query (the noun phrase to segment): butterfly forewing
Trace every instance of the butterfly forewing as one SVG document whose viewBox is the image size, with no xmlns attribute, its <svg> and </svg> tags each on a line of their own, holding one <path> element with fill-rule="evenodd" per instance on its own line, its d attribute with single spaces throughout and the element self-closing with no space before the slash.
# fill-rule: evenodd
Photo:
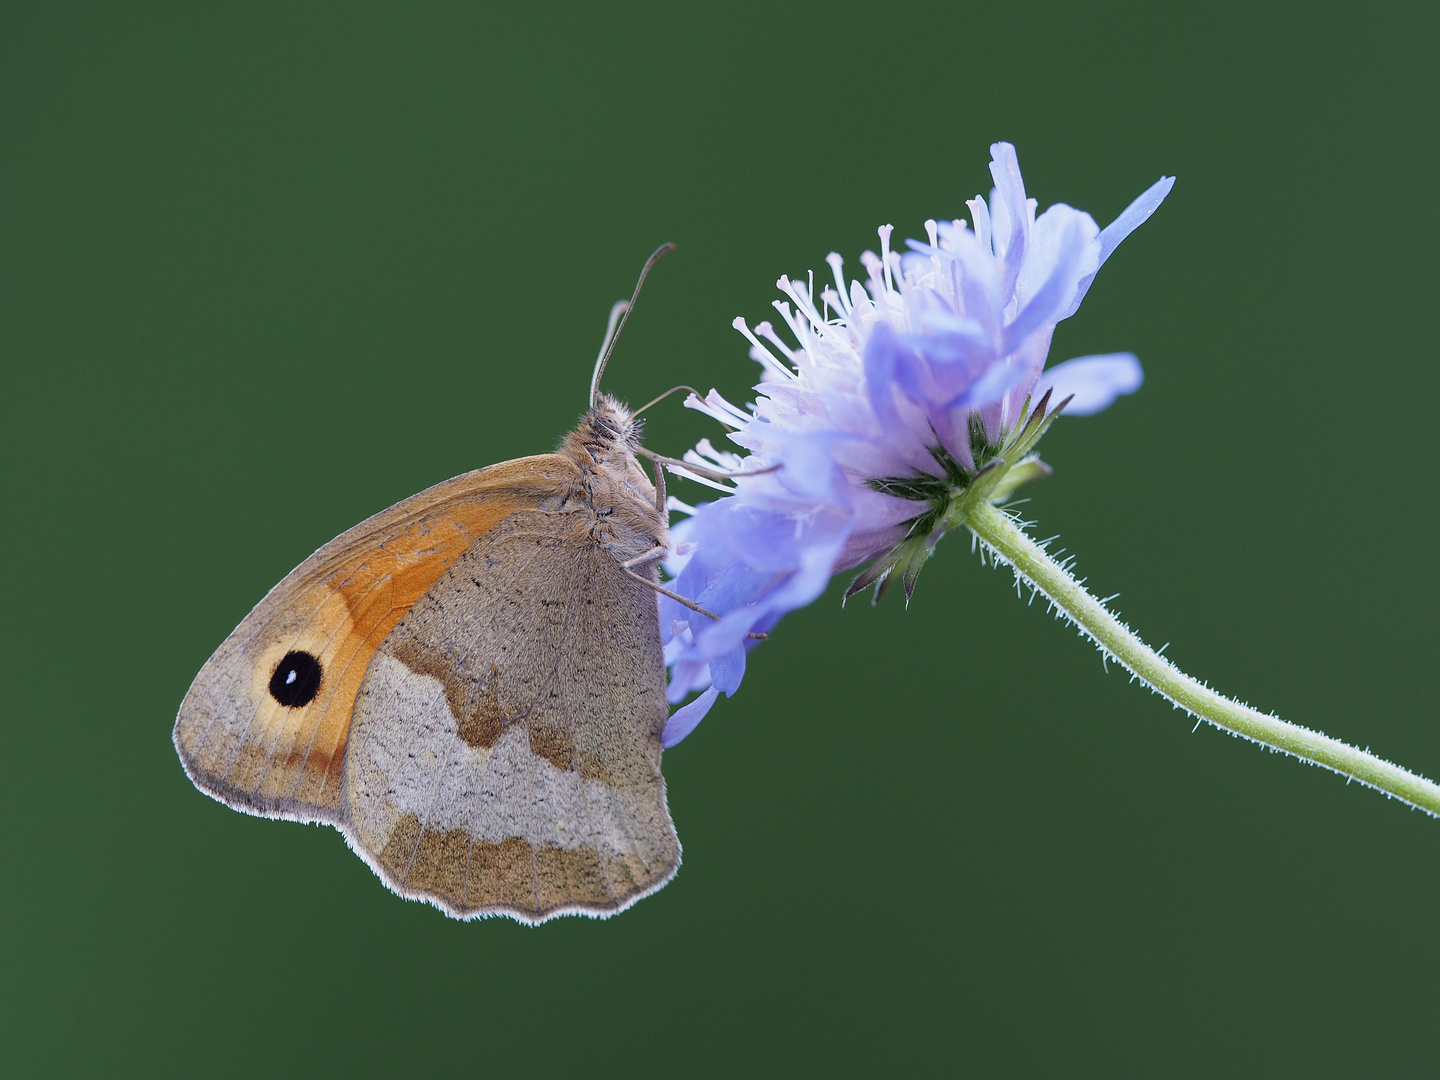
<svg viewBox="0 0 1440 1080">
<path fill-rule="evenodd" d="M 173 741 L 190 777 L 203 790 L 237 808 L 266 815 L 337 822 L 341 778 L 353 704 L 375 648 L 409 608 L 478 537 L 511 512 L 561 492 L 575 469 L 555 454 L 499 464 L 449 480 L 383 511 L 326 544 L 278 584 L 237 627 L 197 675 L 179 710 Z M 310 688 L 302 683 L 311 662 L 318 678 Z M 281 671 L 288 658 L 292 671 Z"/>
</svg>

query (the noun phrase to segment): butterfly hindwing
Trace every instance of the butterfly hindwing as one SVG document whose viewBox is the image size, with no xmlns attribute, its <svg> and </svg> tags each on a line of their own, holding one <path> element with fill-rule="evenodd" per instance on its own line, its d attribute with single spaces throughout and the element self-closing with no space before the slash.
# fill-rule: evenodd
<svg viewBox="0 0 1440 1080">
<path fill-rule="evenodd" d="M 471 546 L 397 624 L 375 653 L 356 705 L 346 777 L 344 813 L 351 842 L 398 893 L 431 901 L 455 916 L 506 914 L 531 922 L 569 911 L 608 915 L 666 883 L 679 863 L 679 845 L 666 806 L 658 737 L 666 719 L 665 678 L 653 592 L 627 577 L 591 533 L 588 519 L 577 513 L 531 510 L 510 515 Z"/>
</svg>

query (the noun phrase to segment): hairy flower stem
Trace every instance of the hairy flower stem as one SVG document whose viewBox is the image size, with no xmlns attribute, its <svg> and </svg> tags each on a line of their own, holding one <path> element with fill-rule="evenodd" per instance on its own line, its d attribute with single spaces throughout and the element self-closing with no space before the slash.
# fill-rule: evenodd
<svg viewBox="0 0 1440 1080">
<path fill-rule="evenodd" d="M 985 500 L 969 509 L 965 524 L 997 560 L 1013 567 L 1018 576 L 1045 596 L 1109 657 L 1116 660 L 1142 682 L 1190 714 L 1230 732 L 1326 768 L 1385 793 L 1436 816 L 1440 816 L 1440 785 L 1338 740 L 1260 712 L 1217 693 L 1181 671 L 1142 642 L 1020 528 L 1013 517 Z"/>
</svg>

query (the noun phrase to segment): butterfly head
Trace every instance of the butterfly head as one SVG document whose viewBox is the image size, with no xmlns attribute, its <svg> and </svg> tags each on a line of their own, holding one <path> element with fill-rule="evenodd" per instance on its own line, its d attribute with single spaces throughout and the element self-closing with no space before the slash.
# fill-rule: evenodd
<svg viewBox="0 0 1440 1080">
<path fill-rule="evenodd" d="M 601 393 L 596 404 L 586 411 L 571 438 L 577 440 L 598 461 L 612 460 L 618 455 L 633 456 L 640 443 L 643 431 L 643 421 L 632 415 L 628 407 L 609 394 Z"/>
<path fill-rule="evenodd" d="M 622 403 L 608 394 L 600 394 L 595 405 L 585 412 L 575 430 L 566 436 L 559 449 L 561 455 L 570 459 L 579 469 L 591 501 L 608 514 L 617 513 L 622 516 L 612 523 L 619 526 L 622 519 L 634 527 L 624 530 L 635 534 L 627 540 L 641 545 L 636 551 L 645 550 L 657 543 L 665 544 L 665 520 L 656 503 L 656 489 L 641 467 L 636 455 L 642 435 L 642 422 Z"/>
</svg>

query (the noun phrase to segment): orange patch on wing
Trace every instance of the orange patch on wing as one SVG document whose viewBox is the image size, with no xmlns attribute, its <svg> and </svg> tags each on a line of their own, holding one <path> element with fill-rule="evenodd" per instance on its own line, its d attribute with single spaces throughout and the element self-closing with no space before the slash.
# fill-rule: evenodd
<svg viewBox="0 0 1440 1080">
<path fill-rule="evenodd" d="M 345 748 L 356 699 L 374 651 L 409 610 L 478 537 L 503 518 L 534 503 L 523 496 L 491 496 L 452 503 L 434 515 L 418 517 L 376 545 L 340 555 L 323 566 L 323 578 L 297 584 L 292 604 L 312 607 L 315 613 L 299 638 L 276 645 L 255 673 L 262 714 L 255 717 L 258 737 L 252 743 L 260 753 L 236 762 L 227 779 L 237 788 L 254 790 L 261 799 L 292 797 L 308 804 L 337 808 Z M 281 707 L 261 686 L 285 652 L 298 647 L 319 658 L 323 674 L 318 698 L 300 709 Z"/>
</svg>

